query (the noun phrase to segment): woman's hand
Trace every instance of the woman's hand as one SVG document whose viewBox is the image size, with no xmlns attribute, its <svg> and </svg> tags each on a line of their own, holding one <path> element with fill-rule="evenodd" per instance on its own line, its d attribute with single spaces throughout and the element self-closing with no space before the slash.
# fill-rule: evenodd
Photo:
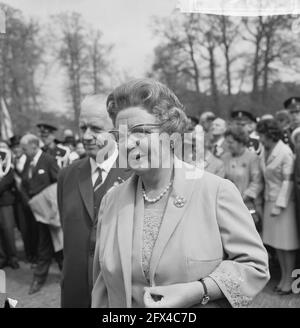
<svg viewBox="0 0 300 328">
<path fill-rule="evenodd" d="M 175 308 L 184 307 L 182 308 L 190 307 L 200 302 L 202 298 L 203 294 L 203 288 L 200 282 L 196 281 L 196 282 L 168 285 L 170 286 L 160 286 L 154 287 L 144 288 L 145 291 L 144 296 L 144 301 L 145 307 L 150 308 Z"/>
<path fill-rule="evenodd" d="M 272 209 L 271 214 L 272 217 L 277 216 L 281 214 L 282 208 L 275 205 Z"/>
</svg>

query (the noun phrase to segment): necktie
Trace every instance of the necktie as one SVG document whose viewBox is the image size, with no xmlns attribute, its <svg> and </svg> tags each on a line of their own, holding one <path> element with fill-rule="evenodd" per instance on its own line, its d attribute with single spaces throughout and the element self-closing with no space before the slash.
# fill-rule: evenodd
<svg viewBox="0 0 300 328">
<path fill-rule="evenodd" d="M 94 220 L 97 221 L 97 218 L 100 204 L 100 200 L 99 198 L 100 196 L 98 190 L 99 192 L 99 187 L 101 186 L 102 182 L 102 169 L 98 168 L 97 167 L 98 176 L 95 182 L 93 187 L 94 193 Z"/>
<path fill-rule="evenodd" d="M 217 157 L 218 157 L 218 146 L 216 143 L 213 148 L 213 155 Z"/>
<path fill-rule="evenodd" d="M 33 171 L 35 167 L 33 160 L 32 162 L 30 162 L 28 173 L 29 180 L 30 178 L 31 180 L 33 173 Z"/>
<path fill-rule="evenodd" d="M 100 186 L 102 182 L 102 169 L 98 167 L 96 171 L 97 171 L 98 175 L 98 176 L 95 182 L 93 187 L 94 191 L 95 192 Z"/>
</svg>

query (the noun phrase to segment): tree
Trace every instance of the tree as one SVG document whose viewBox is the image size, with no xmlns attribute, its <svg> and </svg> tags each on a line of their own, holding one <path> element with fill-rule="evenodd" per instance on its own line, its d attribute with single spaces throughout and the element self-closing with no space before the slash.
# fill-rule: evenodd
<svg viewBox="0 0 300 328">
<path fill-rule="evenodd" d="M 80 106 L 82 98 L 82 84 L 88 69 L 88 58 L 86 52 L 88 46 L 87 39 L 81 15 L 73 12 L 74 13 L 63 13 L 58 15 L 53 18 L 59 28 L 60 38 L 58 57 L 63 67 L 66 68 L 68 79 L 68 88 L 74 113 L 75 123 L 75 127 L 78 127 L 79 123 Z"/>
<path fill-rule="evenodd" d="M 40 109 L 42 100 L 36 76 L 43 61 L 42 57 L 44 52 L 40 39 L 40 27 L 38 23 L 31 19 L 26 21 L 21 12 L 7 5 L 2 4 L 1 9 L 5 12 L 6 18 L 6 33 L 1 36 L 0 43 L 0 95 L 4 97 L 7 103 L 14 123 L 14 127 L 17 132 L 22 131 L 30 126 L 30 117 L 29 113 L 34 113 Z"/>
<path fill-rule="evenodd" d="M 271 77 L 273 76 L 276 71 L 272 66 L 277 61 L 281 61 L 284 55 L 292 51 L 291 47 L 293 37 L 291 33 L 289 33 L 291 29 L 291 17 L 289 16 L 279 15 L 281 16 L 273 16 L 259 17 L 254 19 L 252 18 L 246 18 L 243 20 L 246 34 L 244 34 L 244 39 L 254 45 L 254 51 L 252 63 L 252 97 L 253 101 L 260 99 L 265 103 L 268 95 L 268 91 Z"/>
<path fill-rule="evenodd" d="M 90 69 L 89 72 L 91 81 L 93 88 L 93 93 L 99 93 L 103 92 L 104 84 L 103 76 L 109 73 L 109 61 L 108 59 L 114 46 L 110 45 L 105 45 L 102 41 L 102 33 L 98 30 L 91 30 L 89 35 L 88 40 L 90 40 L 88 48 L 88 53 L 90 65 Z"/>
<path fill-rule="evenodd" d="M 68 94 L 71 101 L 72 107 L 74 114 L 74 126 L 78 129 L 81 103 L 84 96 L 89 93 L 102 93 L 104 90 L 104 76 L 108 73 L 109 63 L 109 56 L 112 49 L 112 45 L 106 45 L 101 42 L 102 34 L 99 30 L 92 29 L 85 22 L 80 14 L 74 12 L 70 13 L 64 13 L 54 16 L 53 19 L 56 24 L 57 28 L 54 32 L 54 37 L 59 40 L 58 47 L 55 52 L 59 53 L 57 57 L 62 67 L 66 69 L 68 84 Z"/>
<path fill-rule="evenodd" d="M 162 38 L 162 42 L 155 50 L 156 58 L 153 66 L 153 70 L 162 69 L 161 73 L 166 73 L 165 78 L 170 78 L 173 80 L 173 84 L 177 84 L 176 80 L 182 79 L 192 85 L 197 94 L 200 95 L 201 89 L 200 85 L 201 69 L 201 62 L 200 51 L 197 32 L 193 27 L 196 21 L 196 17 L 193 13 L 185 17 L 180 15 L 179 16 L 175 16 L 168 20 L 164 19 L 155 19 L 154 24 L 154 34 L 158 35 Z"/>
<path fill-rule="evenodd" d="M 239 36 L 239 26 L 229 16 L 225 16 L 221 15 L 222 16 L 216 16 L 216 20 L 220 23 L 216 25 L 219 27 L 220 41 L 220 45 L 224 55 L 225 59 L 226 82 L 227 88 L 227 93 L 230 97 L 232 93 L 232 78 L 231 67 L 234 62 L 238 59 L 238 55 L 232 55 L 232 49 L 234 44 L 237 40 Z"/>
</svg>

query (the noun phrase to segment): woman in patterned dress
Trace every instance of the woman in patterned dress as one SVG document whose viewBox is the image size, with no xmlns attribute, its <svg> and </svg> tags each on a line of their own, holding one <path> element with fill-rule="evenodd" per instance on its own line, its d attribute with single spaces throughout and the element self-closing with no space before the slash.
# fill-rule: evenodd
<svg viewBox="0 0 300 328">
<path fill-rule="evenodd" d="M 176 150 L 182 147 L 175 147 L 186 127 L 187 118 L 182 105 L 172 91 L 159 82 L 149 79 L 140 79 L 128 82 L 116 88 L 108 98 L 107 103 L 108 110 L 117 128 L 120 161 L 126 162 L 135 174 L 130 179 L 108 192 L 102 201 L 98 221 L 96 250 L 94 261 L 94 286 L 92 294 L 92 307 L 218 307 L 223 306 L 246 307 L 267 282 L 269 277 L 267 254 L 248 211 L 236 187 L 229 181 L 204 171 L 198 167 L 182 162 Z"/>
</svg>

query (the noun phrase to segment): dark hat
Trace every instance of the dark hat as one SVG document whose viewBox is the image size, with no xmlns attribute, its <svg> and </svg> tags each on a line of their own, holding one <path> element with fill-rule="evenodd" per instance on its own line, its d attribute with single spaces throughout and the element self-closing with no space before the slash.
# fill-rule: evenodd
<svg viewBox="0 0 300 328">
<path fill-rule="evenodd" d="M 66 136 L 63 143 L 66 145 L 66 144 L 70 144 L 75 145 L 75 137 L 73 136 Z"/>
<path fill-rule="evenodd" d="M 246 118 L 256 123 L 257 121 L 256 117 L 251 113 L 247 111 L 241 110 L 231 111 L 231 118 L 233 119 L 237 119 L 241 120 Z"/>
<path fill-rule="evenodd" d="M 290 109 L 288 110 L 294 109 L 298 109 L 300 112 L 300 97 L 292 97 L 285 100 L 283 104 L 285 109 Z"/>
<path fill-rule="evenodd" d="M 10 147 L 14 147 L 19 145 L 20 143 L 21 137 L 17 135 L 14 136 L 9 139 L 10 143 Z"/>
<path fill-rule="evenodd" d="M 199 124 L 199 119 L 194 116 L 190 115 L 187 115 L 188 117 L 191 121 L 192 122 L 196 125 Z"/>
<path fill-rule="evenodd" d="M 48 123 L 41 122 L 36 125 L 40 130 L 42 132 L 52 132 L 57 131 L 57 128 L 54 126 Z"/>
</svg>

